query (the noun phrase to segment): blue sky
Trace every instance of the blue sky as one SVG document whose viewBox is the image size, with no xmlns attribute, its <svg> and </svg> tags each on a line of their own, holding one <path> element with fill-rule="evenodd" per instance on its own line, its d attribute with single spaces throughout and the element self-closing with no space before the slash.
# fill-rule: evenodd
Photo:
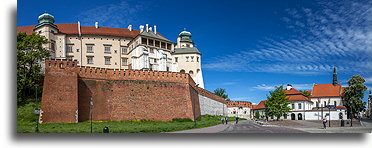
<svg viewBox="0 0 372 148">
<path fill-rule="evenodd" d="M 17 15 L 17 26 L 36 25 L 38 16 L 46 11 L 55 16 L 56 23 L 74 23 L 80 20 L 83 26 L 93 26 L 97 20 L 100 26 L 126 28 L 131 23 L 136 30 L 142 24 L 156 25 L 160 33 L 174 42 L 179 33 L 185 28 L 192 33 L 195 44 L 202 53 L 202 67 L 206 89 L 212 91 L 217 88 L 225 88 L 230 99 L 248 101 L 255 103 L 265 99 L 269 91 L 282 84 L 292 84 L 298 90 L 309 90 L 314 83 L 320 84 L 332 82 L 332 68 L 334 64 L 338 69 L 338 79 L 345 87 L 349 78 L 355 74 L 361 75 L 367 80 L 366 84 L 370 91 L 372 80 L 371 74 L 372 38 L 371 1 L 366 0 L 356 1 L 329 0 L 325 1 L 291 0 L 259 0 L 239 1 L 233 0 L 225 1 L 171 0 L 149 1 L 145 0 L 137 1 L 133 0 L 127 1 L 105 0 L 107 1 L 91 0 L 75 1 L 71 0 L 55 1 L 40 0 L 36 2 L 23 0 L 18 2 Z"/>
</svg>

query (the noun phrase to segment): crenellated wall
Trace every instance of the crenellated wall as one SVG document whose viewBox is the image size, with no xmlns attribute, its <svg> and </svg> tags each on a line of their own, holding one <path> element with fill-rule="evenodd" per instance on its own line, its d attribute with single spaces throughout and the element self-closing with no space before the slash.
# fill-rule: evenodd
<svg viewBox="0 0 372 148">
<path fill-rule="evenodd" d="M 168 121 L 174 118 L 187 118 L 194 119 L 200 116 L 200 107 L 198 93 L 199 91 L 191 77 L 187 74 L 167 72 L 132 70 L 125 70 L 105 69 L 90 67 L 78 67 L 76 61 L 56 60 L 46 60 L 45 65 L 46 69 L 42 102 L 42 112 L 40 121 L 45 122 L 77 122 L 89 120 L 90 100 L 93 100 L 92 112 L 93 120 L 97 121 L 126 120 L 157 120 Z"/>
</svg>

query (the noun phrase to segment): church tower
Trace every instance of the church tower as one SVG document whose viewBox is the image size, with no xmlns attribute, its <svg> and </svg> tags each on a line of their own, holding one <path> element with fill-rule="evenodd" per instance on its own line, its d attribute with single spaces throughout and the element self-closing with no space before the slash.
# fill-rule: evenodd
<svg viewBox="0 0 372 148">
<path fill-rule="evenodd" d="M 191 39 L 192 34 L 184 29 L 179 35 L 177 39 L 177 44 L 172 55 L 174 59 L 175 66 L 177 70 L 177 72 L 186 73 L 190 74 L 190 75 L 198 86 L 202 88 L 204 88 L 204 84 L 203 79 L 201 65 L 201 55 L 202 55 L 199 51 L 194 45 L 194 43 Z"/>
<path fill-rule="evenodd" d="M 333 76 L 333 83 L 332 83 L 334 86 L 337 85 L 337 75 L 336 68 L 334 65 Z"/>
</svg>

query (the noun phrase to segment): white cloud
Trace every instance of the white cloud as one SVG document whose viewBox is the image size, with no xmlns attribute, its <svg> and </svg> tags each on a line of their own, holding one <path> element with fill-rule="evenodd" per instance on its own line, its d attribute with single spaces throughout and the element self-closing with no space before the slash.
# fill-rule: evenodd
<svg viewBox="0 0 372 148">
<path fill-rule="evenodd" d="M 266 91 L 271 91 L 275 90 L 275 87 L 277 87 L 281 85 L 283 85 L 284 88 L 287 86 L 283 84 L 274 84 L 270 85 L 264 84 L 259 84 L 261 85 L 257 85 L 252 88 L 254 89 Z M 291 84 L 293 88 L 294 88 L 298 90 L 311 90 L 313 86 L 313 84 Z"/>
<path fill-rule="evenodd" d="M 289 26 L 294 26 L 294 28 L 288 30 L 289 35 L 284 34 L 279 36 L 290 36 L 286 38 L 274 37 L 264 39 L 258 42 L 257 49 L 249 49 L 228 55 L 212 58 L 203 65 L 203 68 L 219 71 L 235 71 L 258 72 L 283 73 L 300 74 L 319 74 L 331 72 L 334 65 L 338 67 L 338 71 L 353 74 L 362 74 L 367 75 L 371 73 L 372 36 L 371 25 L 371 1 L 365 2 L 342 1 L 336 4 L 333 2 L 323 2 L 319 4 L 320 9 L 315 10 L 308 8 L 304 8 L 300 10 L 294 9 L 287 9 L 288 15 L 280 19 Z M 266 88 L 264 85 L 260 87 Z"/>
</svg>

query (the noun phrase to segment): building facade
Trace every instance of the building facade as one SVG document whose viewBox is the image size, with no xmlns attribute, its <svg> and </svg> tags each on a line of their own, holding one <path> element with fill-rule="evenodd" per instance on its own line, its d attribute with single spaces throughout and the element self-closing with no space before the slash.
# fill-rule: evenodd
<svg viewBox="0 0 372 148">
<path fill-rule="evenodd" d="M 176 43 L 172 42 L 157 32 L 157 26 L 150 27 L 148 24 L 139 26 L 139 30 L 134 30 L 131 24 L 127 29 L 120 28 L 102 27 L 96 22 L 94 26 L 81 26 L 80 22 L 76 23 L 71 23 L 55 24 L 54 17 L 48 13 L 44 13 L 38 17 L 38 24 L 29 26 L 17 27 L 17 33 L 24 32 L 28 34 L 36 33 L 45 36 L 50 43 L 43 46 L 52 53 L 50 58 L 57 59 L 77 60 L 79 67 L 91 67 L 113 69 L 123 70 L 127 69 L 140 70 L 178 72 L 190 74 L 199 87 L 204 88 L 204 85 L 201 66 L 201 54 L 198 49 L 194 46 L 194 42 L 191 39 L 191 33 L 185 30 L 180 33 Z"/>
</svg>

